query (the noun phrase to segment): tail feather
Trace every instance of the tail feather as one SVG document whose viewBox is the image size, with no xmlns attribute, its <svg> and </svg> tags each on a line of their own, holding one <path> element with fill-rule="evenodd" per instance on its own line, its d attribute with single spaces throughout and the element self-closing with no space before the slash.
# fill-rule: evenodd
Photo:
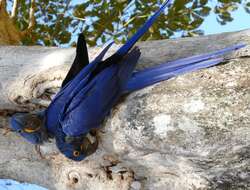
<svg viewBox="0 0 250 190">
<path fill-rule="evenodd" d="M 219 57 L 226 53 L 239 49 L 245 46 L 246 45 L 239 44 L 241 45 L 236 45 L 216 51 L 211 53 L 200 55 L 190 57 L 173 61 L 153 67 L 134 73 L 128 82 L 123 92 L 126 93 L 133 91 L 138 90 L 151 85 L 159 82 L 185 73 L 190 72 L 209 67 L 216 65 L 223 61 L 224 59 Z"/>
<path fill-rule="evenodd" d="M 132 37 L 120 48 L 118 50 L 116 53 L 119 55 L 123 56 L 127 54 L 127 53 L 133 46 L 141 37 L 152 25 L 154 22 L 164 10 L 171 2 L 171 0 L 166 0 L 162 5 L 157 12 L 155 12 L 153 16 L 150 17 L 147 21 Z"/>
<path fill-rule="evenodd" d="M 135 47 L 126 55 L 120 63 L 119 66 L 120 64 L 119 73 L 118 71 L 119 80 L 121 81 L 122 85 L 122 86 L 127 83 L 125 82 L 128 81 L 131 76 L 140 57 L 141 53 L 139 48 L 137 47 Z"/>
<path fill-rule="evenodd" d="M 175 69 L 170 69 L 170 71 L 164 71 L 155 73 L 151 73 L 151 76 L 142 77 L 133 79 L 128 82 L 126 87 L 123 92 L 124 93 L 132 92 L 154 84 L 162 81 L 167 80 L 173 77 L 186 73 L 213 66 L 223 61 L 223 58 L 217 58 L 213 59 L 204 61 L 194 64 L 189 65 Z"/>
<path fill-rule="evenodd" d="M 112 42 L 108 44 L 100 53 L 95 59 L 94 62 L 100 62 L 103 58 L 107 52 L 114 43 L 115 42 Z"/>
<path fill-rule="evenodd" d="M 159 70 L 165 69 L 167 71 L 172 68 L 174 69 L 185 66 L 189 64 L 194 64 L 198 62 L 207 60 L 221 56 L 229 52 L 237 50 L 243 47 L 245 47 L 245 44 L 237 44 L 220 50 L 205 54 L 197 55 L 189 57 L 176 60 L 161 64 L 160 65 L 149 68 L 144 69 L 142 72 L 137 74 L 137 78 L 138 77 L 141 75 L 144 77 L 149 74 L 150 76 L 150 73 L 156 72 Z"/>
</svg>

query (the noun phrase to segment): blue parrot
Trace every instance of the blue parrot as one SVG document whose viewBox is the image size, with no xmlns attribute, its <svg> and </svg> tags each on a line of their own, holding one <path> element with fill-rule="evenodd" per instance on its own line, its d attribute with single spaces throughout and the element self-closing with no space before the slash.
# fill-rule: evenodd
<svg viewBox="0 0 250 190">
<path fill-rule="evenodd" d="M 103 121 L 109 114 L 113 106 L 115 106 L 121 96 L 146 87 L 167 79 L 189 72 L 217 65 L 223 61 L 222 55 L 229 52 L 242 48 L 244 44 L 234 45 L 214 52 L 171 61 L 160 65 L 147 68 L 141 71 L 135 71 L 135 67 L 140 57 L 141 53 L 138 47 L 133 47 L 138 40 L 150 27 L 165 8 L 170 5 L 170 0 L 166 0 L 155 14 L 151 16 L 145 24 L 122 46 L 111 56 L 103 61 L 103 58 L 113 43 L 111 43 L 89 64 L 88 53 L 85 38 L 81 33 L 78 39 L 76 51 L 76 56 L 71 68 L 63 82 L 60 90 L 56 95 L 46 110 L 32 113 L 17 113 L 10 118 L 11 127 L 27 140 L 34 144 L 40 144 L 52 137 L 56 139 L 56 144 L 60 152 L 69 158 L 76 161 L 80 161 L 96 151 L 99 142 L 94 138 L 96 129 L 100 127 Z"/>
</svg>

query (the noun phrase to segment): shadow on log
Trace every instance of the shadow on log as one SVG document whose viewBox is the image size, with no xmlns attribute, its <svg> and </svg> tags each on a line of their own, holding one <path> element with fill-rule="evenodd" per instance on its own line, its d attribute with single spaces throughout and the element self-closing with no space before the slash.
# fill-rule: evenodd
<svg viewBox="0 0 250 190">
<path fill-rule="evenodd" d="M 142 189 L 169 189 L 173 190 L 192 189 L 233 189 L 245 189 L 250 188 L 250 48 L 250 30 L 193 38 L 144 42 L 139 44 L 142 54 L 138 68 L 139 69 L 171 60 L 216 50 L 240 42 L 248 44 L 246 48 L 227 56 L 227 63 L 207 69 L 183 75 L 131 94 L 115 107 L 99 133 L 101 142 L 97 152 L 82 162 L 73 162 L 63 157 L 57 150 L 53 141 L 43 145 L 39 148 L 29 144 L 16 134 L 9 131 L 7 120 L 9 115 L 18 111 L 29 111 L 46 107 L 58 89 L 73 59 L 75 50 L 71 48 L 67 49 L 36 47 L 22 47 L 6 46 L 0 47 L 0 115 L 1 119 L 0 128 L 0 178 L 9 178 L 41 185 L 50 189 L 70 190 L 74 189 L 118 189 L 122 190 L 131 189 L 137 190 Z M 90 59 L 94 56 L 100 49 L 90 49 Z"/>
</svg>

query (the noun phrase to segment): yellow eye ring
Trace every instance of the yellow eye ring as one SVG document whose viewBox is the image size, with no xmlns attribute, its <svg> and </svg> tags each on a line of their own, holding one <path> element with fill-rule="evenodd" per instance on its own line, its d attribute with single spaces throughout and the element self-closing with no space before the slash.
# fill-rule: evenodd
<svg viewBox="0 0 250 190">
<path fill-rule="evenodd" d="M 31 133 L 35 132 L 41 129 L 39 128 L 41 127 L 39 127 L 35 128 L 31 129 L 33 128 L 26 128 L 22 129 L 25 131 L 23 132 Z"/>
<path fill-rule="evenodd" d="M 74 157 L 76 157 L 80 156 L 80 152 L 78 151 L 74 151 L 73 153 Z"/>
</svg>

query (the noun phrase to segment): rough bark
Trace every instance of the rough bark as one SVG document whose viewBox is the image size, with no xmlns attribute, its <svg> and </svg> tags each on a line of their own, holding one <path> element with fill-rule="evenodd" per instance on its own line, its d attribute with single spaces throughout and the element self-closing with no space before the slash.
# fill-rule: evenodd
<svg viewBox="0 0 250 190">
<path fill-rule="evenodd" d="M 6 10 L 6 2 L 1 1 L 0 4 L 0 45 L 16 45 L 20 44 L 21 40 L 20 32 L 17 29 L 10 17 L 7 11 Z"/>
<path fill-rule="evenodd" d="M 16 19 L 18 11 L 18 1 L 14 0 L 11 15 L 7 10 L 7 1 L 5 0 L 0 0 L 0 45 L 20 45 L 23 38 L 32 31 L 34 27 L 36 22 L 35 13 L 35 0 L 31 0 L 30 4 L 29 17 L 29 22 L 28 26 L 25 30 L 21 31 L 17 28 L 16 24 Z"/>
<path fill-rule="evenodd" d="M 245 48 L 227 56 L 229 62 L 215 67 L 177 77 L 131 94 L 126 97 L 114 108 L 110 117 L 105 122 L 99 133 L 101 142 L 97 152 L 82 162 L 73 162 L 65 158 L 57 151 L 53 142 L 41 146 L 41 155 L 36 151 L 35 147 L 25 142 L 22 138 L 11 132 L 6 133 L 8 124 L 3 121 L 11 112 L 38 109 L 49 104 L 50 98 L 58 89 L 73 59 L 75 49 L 66 49 L 35 47 L 0 47 L 0 108 L 2 116 L 0 143 L 0 178 L 9 178 L 38 184 L 51 189 L 152 189 L 169 189 L 174 190 L 193 189 L 250 189 L 250 49 L 249 45 Z M 250 30 L 245 31 L 200 37 L 146 42 L 139 44 L 142 54 L 138 69 L 178 58 L 185 57 L 214 50 L 240 42 L 250 44 Z M 90 54 L 92 59 L 99 49 L 91 49 Z"/>
</svg>

